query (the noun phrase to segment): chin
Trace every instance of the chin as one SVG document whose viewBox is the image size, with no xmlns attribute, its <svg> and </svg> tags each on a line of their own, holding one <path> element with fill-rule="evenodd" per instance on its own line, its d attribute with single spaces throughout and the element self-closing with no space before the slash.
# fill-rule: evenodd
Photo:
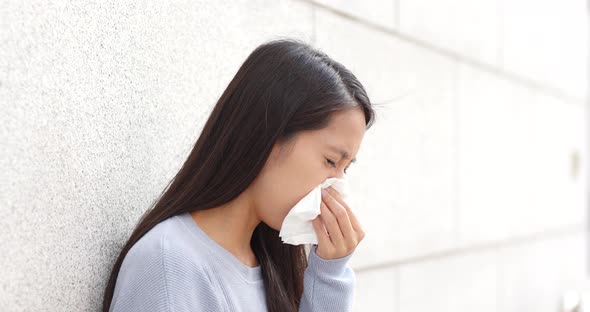
<svg viewBox="0 0 590 312">
<path fill-rule="evenodd" d="M 269 227 L 275 230 L 280 232 L 281 227 L 281 223 L 277 224 L 276 222 L 271 222 L 261 221 L 264 223 Z"/>
<path fill-rule="evenodd" d="M 279 232 L 280 232 L 281 228 L 281 226 L 271 225 L 269 223 L 269 227 L 270 227 L 275 230 Z"/>
</svg>

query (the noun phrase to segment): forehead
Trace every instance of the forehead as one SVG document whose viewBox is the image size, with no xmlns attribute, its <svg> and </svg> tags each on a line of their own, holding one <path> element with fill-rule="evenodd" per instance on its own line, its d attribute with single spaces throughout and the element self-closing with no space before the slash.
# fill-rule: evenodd
<svg viewBox="0 0 590 312">
<path fill-rule="evenodd" d="M 344 149 L 352 155 L 355 155 L 360 145 L 366 129 L 364 113 L 360 107 L 356 107 L 351 109 L 332 113 L 331 121 L 328 126 L 318 131 L 319 137 L 322 143 L 329 146 L 334 145 L 339 148 Z"/>
</svg>

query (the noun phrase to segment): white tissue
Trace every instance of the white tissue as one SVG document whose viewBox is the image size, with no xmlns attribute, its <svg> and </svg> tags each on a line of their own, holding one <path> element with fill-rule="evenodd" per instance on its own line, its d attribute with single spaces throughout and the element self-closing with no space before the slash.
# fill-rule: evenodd
<svg viewBox="0 0 590 312">
<path fill-rule="evenodd" d="M 349 185 L 347 179 L 332 178 L 328 178 L 302 198 L 289 212 L 283 221 L 279 235 L 284 243 L 293 245 L 308 244 L 318 244 L 318 239 L 311 221 L 317 217 L 320 213 L 321 197 L 321 189 L 326 188 L 330 186 L 338 192 L 343 199 L 347 197 L 349 192 Z"/>
</svg>

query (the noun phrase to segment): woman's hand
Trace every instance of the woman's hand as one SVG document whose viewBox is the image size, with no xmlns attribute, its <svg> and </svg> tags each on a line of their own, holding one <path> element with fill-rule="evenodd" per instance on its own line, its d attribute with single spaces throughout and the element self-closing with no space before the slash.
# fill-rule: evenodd
<svg viewBox="0 0 590 312">
<path fill-rule="evenodd" d="M 348 205 L 344 202 L 339 194 L 331 187 L 322 190 L 322 199 L 320 208 L 321 214 L 311 221 L 318 237 L 318 246 L 316 251 L 317 255 L 324 259 L 335 259 L 344 257 L 353 252 L 365 235 L 356 217 Z"/>
</svg>

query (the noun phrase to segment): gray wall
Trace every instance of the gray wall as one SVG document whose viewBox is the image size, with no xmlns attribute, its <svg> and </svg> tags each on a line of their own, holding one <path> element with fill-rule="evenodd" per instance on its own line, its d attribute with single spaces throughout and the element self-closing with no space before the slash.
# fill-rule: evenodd
<svg viewBox="0 0 590 312">
<path fill-rule="evenodd" d="M 312 6 L 297 2 L 251 1 L 165 1 L 147 4 L 136 1 L 64 1 L 54 4 L 41 1 L 3 2 L 0 14 L 0 101 L 3 111 L 0 124 L 2 143 L 2 188 L 0 215 L 0 305 L 3 311 L 81 311 L 98 309 L 107 275 L 118 251 L 140 215 L 160 192 L 186 157 L 213 105 L 248 54 L 259 44 L 276 36 L 283 35 L 312 39 Z"/>
</svg>

